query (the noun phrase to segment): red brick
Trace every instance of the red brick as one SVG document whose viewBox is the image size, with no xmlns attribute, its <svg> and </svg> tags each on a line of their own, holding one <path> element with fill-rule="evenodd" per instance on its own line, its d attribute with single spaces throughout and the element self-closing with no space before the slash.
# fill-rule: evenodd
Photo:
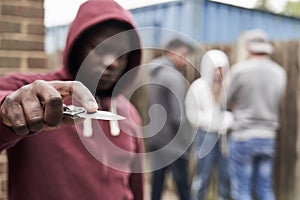
<svg viewBox="0 0 300 200">
<path fill-rule="evenodd" d="M 21 58 L 13 57 L 0 57 L 0 68 L 18 67 L 20 66 L 21 62 Z M 0 167 L 1 168 L 1 163 L 0 162 Z M 0 174 L 1 172 L 1 170 L 2 169 L 0 169 Z"/>
<path fill-rule="evenodd" d="M 44 68 L 48 67 L 45 65 L 47 65 L 46 58 L 28 58 L 27 60 L 28 68 Z"/>
<path fill-rule="evenodd" d="M 27 33 L 32 34 L 44 35 L 45 31 L 44 29 L 44 25 L 38 24 L 28 24 L 27 27 Z"/>
<path fill-rule="evenodd" d="M 0 21 L 0 33 L 20 33 L 21 29 L 21 25 L 20 23 L 16 23 L 7 21 Z"/>
<path fill-rule="evenodd" d="M 3 4 L 0 6 L 1 10 L 1 14 L 4 15 L 18 16 L 25 17 L 42 18 L 44 17 L 44 9 L 43 7 L 39 8 L 37 7 L 35 8 L 30 6 L 22 5 L 15 5 Z"/>
<path fill-rule="evenodd" d="M 44 51 L 44 42 L 23 40 L 13 39 L 2 39 L 1 44 L 1 49 L 4 50 L 19 50 L 36 51 Z"/>
</svg>

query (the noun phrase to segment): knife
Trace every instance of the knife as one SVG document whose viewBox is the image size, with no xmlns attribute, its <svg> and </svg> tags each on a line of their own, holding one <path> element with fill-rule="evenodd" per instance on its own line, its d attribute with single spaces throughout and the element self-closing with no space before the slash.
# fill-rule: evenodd
<svg viewBox="0 0 300 200">
<path fill-rule="evenodd" d="M 74 119 L 77 118 L 97 119 L 102 120 L 122 120 L 127 119 L 124 117 L 111 112 L 106 111 L 102 111 L 98 110 L 96 112 L 92 113 L 88 113 L 85 108 L 72 105 L 65 105 L 64 103 L 63 108 L 63 114 L 67 116 L 69 116 Z"/>
</svg>

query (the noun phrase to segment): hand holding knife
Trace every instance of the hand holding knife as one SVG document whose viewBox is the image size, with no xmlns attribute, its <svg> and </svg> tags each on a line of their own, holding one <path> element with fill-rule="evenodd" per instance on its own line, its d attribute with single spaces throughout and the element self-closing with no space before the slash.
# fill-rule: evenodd
<svg viewBox="0 0 300 200">
<path fill-rule="evenodd" d="M 37 80 L 29 84 L 23 86 L 5 96 L 5 97 L 0 105 L 0 119 L 4 125 L 11 128 L 14 133 L 20 136 L 24 136 L 45 130 L 49 130 L 58 128 L 62 126 L 74 123 L 73 120 L 64 119 L 62 115 L 67 115 L 73 118 L 84 118 L 106 120 L 111 120 L 111 122 L 118 120 L 125 119 L 124 117 L 105 111 L 97 111 L 98 106 L 94 97 L 89 90 L 81 83 L 77 81 L 49 81 Z M 63 104 L 63 100 L 72 97 L 84 107 L 78 107 L 70 105 L 67 106 Z M 63 105 L 63 110 L 61 109 Z"/>
</svg>

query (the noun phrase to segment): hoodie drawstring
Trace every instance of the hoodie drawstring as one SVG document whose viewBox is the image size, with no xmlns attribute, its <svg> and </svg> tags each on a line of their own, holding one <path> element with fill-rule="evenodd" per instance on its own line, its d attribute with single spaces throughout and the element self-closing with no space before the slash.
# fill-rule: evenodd
<svg viewBox="0 0 300 200">
<path fill-rule="evenodd" d="M 110 120 L 109 122 L 111 135 L 113 136 L 117 136 L 120 135 L 120 131 L 119 124 L 117 120 Z M 116 100 L 112 99 L 111 101 L 110 112 L 117 114 L 117 107 Z"/>
<path fill-rule="evenodd" d="M 93 135 L 92 120 L 93 119 L 85 119 L 83 123 L 83 133 L 84 137 L 91 137 Z"/>
</svg>

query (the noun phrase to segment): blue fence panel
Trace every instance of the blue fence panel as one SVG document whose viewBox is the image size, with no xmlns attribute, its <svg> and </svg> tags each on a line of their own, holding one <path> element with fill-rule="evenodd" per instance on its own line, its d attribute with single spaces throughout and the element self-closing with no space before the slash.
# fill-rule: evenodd
<svg viewBox="0 0 300 200">
<path fill-rule="evenodd" d="M 180 1 L 172 2 L 154 5 L 147 7 L 139 8 L 131 10 L 139 28 L 148 27 L 153 27 L 167 29 L 176 31 L 191 36 L 198 30 L 193 31 L 193 21 L 192 17 L 193 17 L 194 6 L 189 2 Z M 142 32 L 142 36 L 142 40 L 146 43 L 154 43 L 158 46 L 162 45 L 167 40 L 172 37 L 172 33 L 167 31 L 157 29 L 157 30 L 152 33 L 148 32 L 149 33 Z M 176 33 L 173 33 L 175 38 Z M 143 34 L 147 34 L 145 37 Z"/>
<path fill-rule="evenodd" d="M 243 8 L 226 4 L 219 3 L 206 0 L 180 0 L 176 1 L 139 8 L 131 10 L 138 27 L 150 27 L 165 28 L 183 33 L 197 41 L 204 44 L 211 43 L 234 43 L 239 35 L 246 30 L 254 28 L 260 28 L 265 29 L 273 40 L 288 40 L 300 38 L 300 18 L 288 17 L 267 12 Z M 56 28 L 54 27 L 47 28 L 46 33 L 46 51 L 51 52 L 56 49 L 62 48 L 64 42 L 67 34 L 68 25 Z M 155 44 L 159 46 L 166 42 L 166 40 L 172 38 L 172 33 L 158 29 L 150 31 L 142 31 L 142 41 L 146 44 Z"/>
<path fill-rule="evenodd" d="M 279 40 L 296 39 L 300 38 L 300 19 L 271 13 L 257 10 L 243 8 L 225 4 L 209 1 L 204 1 L 201 12 L 202 12 L 201 23 L 202 34 L 201 39 L 203 43 L 230 43 L 235 42 L 237 37 L 244 31 L 250 29 L 257 28 L 265 29 L 273 40 Z M 217 35 L 214 33 L 218 33 Z"/>
<path fill-rule="evenodd" d="M 181 1 L 165 3 L 165 4 L 154 5 L 144 8 L 132 9 L 133 14 L 138 22 L 138 26 L 142 27 L 147 26 L 155 26 L 163 28 L 168 28 L 176 30 L 186 34 L 198 41 L 204 43 L 231 43 L 236 41 L 236 39 L 243 31 L 254 28 L 261 28 L 266 30 L 270 35 L 271 39 L 278 39 L 283 40 L 300 38 L 300 19 L 274 14 L 267 12 L 250 9 L 204 0 L 181 0 Z M 156 25 L 160 23 L 160 27 Z"/>
</svg>

